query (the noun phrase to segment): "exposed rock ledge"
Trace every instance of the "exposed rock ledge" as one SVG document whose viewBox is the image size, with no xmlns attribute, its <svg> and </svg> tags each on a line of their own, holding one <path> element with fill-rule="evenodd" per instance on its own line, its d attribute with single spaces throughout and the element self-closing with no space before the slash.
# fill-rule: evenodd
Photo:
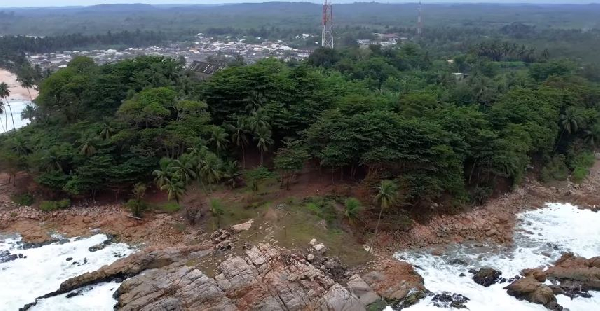
<svg viewBox="0 0 600 311">
<path fill-rule="evenodd" d="M 552 266 L 545 271 L 541 268 L 531 269 L 526 269 L 522 271 L 523 278 L 516 280 L 506 288 L 509 295 L 535 303 L 541 304 L 551 310 L 563 311 L 563 307 L 557 303 L 556 294 L 562 294 L 572 297 L 578 296 L 589 297 L 588 290 L 600 290 L 600 257 L 596 257 L 588 259 L 580 257 L 576 257 L 571 253 L 566 253 Z M 552 285 L 543 284 L 547 280 L 551 281 Z"/>
<path fill-rule="evenodd" d="M 367 305 L 385 299 L 390 302 L 414 303 L 425 295 L 423 280 L 408 263 L 393 260 L 385 261 L 378 269 L 362 276 L 358 275 L 346 276 L 346 280 L 335 281 L 328 271 L 315 267 L 302 255 L 265 244 L 249 247 L 236 255 L 220 238 L 228 232 L 223 230 L 221 235 L 216 234 L 214 239 L 198 246 L 157 250 L 147 249 L 92 272 L 81 275 L 63 282 L 57 291 L 40 297 L 45 298 L 74 291 L 82 287 L 112 280 L 125 280 L 115 294 L 118 310 L 168 311 L 185 310 L 343 310 L 348 311 L 365 310 Z M 214 278 L 199 263 L 214 256 L 223 258 L 218 264 Z M 35 302 L 20 309 L 27 311 Z M 232 243 L 226 239 L 227 245 Z"/>
</svg>

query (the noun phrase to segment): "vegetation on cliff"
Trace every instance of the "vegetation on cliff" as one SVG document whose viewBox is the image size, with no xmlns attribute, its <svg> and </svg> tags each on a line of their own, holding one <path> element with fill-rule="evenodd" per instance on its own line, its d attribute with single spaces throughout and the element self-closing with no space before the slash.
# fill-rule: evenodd
<svg viewBox="0 0 600 311">
<path fill-rule="evenodd" d="M 28 116 L 32 123 L 23 129 L 0 136 L 0 168 L 7 172 L 28 171 L 45 190 L 48 198 L 74 198 L 112 192 L 129 194 L 137 183 L 155 184 L 178 202 L 189 184 L 196 183 L 209 193 L 212 184 L 223 183 L 234 188 L 242 185 L 242 179 L 256 191 L 260 181 L 277 172 L 283 187 L 288 187 L 306 164 L 319 167 L 334 180 L 359 181 L 368 191 L 360 201 L 371 205 L 381 181 L 388 179 L 394 200 L 379 200 L 382 212 L 400 208 L 425 211 L 437 206 L 442 211 L 452 211 L 468 202 L 483 202 L 496 188 L 504 189 L 520 182 L 529 169 L 547 165 L 544 176 L 562 176 L 551 172 L 556 166 L 585 175 L 587 159 L 580 155 L 593 149 L 600 135 L 600 87 L 585 78 L 575 62 L 550 58 L 546 53 L 524 49 L 522 53 L 502 44 L 480 44 L 472 47 L 469 52 L 455 55 L 451 63 L 444 58 L 436 59 L 417 44 L 408 43 L 389 49 L 372 46 L 368 49 L 316 50 L 306 62 L 283 63 L 269 58 L 252 65 L 232 66 L 201 82 L 177 60 L 155 57 L 143 57 L 101 66 L 86 58 L 76 58 L 69 65 L 42 81 L 35 109 Z"/>
</svg>

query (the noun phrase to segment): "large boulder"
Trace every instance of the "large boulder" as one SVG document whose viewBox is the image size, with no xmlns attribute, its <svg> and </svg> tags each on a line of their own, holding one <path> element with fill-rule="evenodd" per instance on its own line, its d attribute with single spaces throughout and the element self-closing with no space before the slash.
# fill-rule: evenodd
<svg viewBox="0 0 600 311">
<path fill-rule="evenodd" d="M 496 283 L 500 278 L 501 272 L 489 267 L 483 267 L 485 268 L 481 268 L 477 271 L 472 270 L 473 275 L 473 279 L 476 283 L 485 287 L 488 287 Z"/>
<path fill-rule="evenodd" d="M 546 271 L 548 279 L 560 282 L 561 286 L 565 289 L 572 287 L 586 290 L 600 290 L 600 257 L 595 257 L 588 259 L 574 256 L 572 253 L 566 253 L 552 266 Z"/>
<path fill-rule="evenodd" d="M 350 292 L 358 297 L 361 303 L 366 306 L 371 304 L 381 299 L 377 293 L 357 274 L 352 276 L 351 276 L 347 283 L 347 287 Z"/>
<path fill-rule="evenodd" d="M 522 278 L 515 281 L 506 287 L 508 294 L 517 298 L 542 305 L 551 310 L 560 311 L 563 309 L 557 302 L 554 292 L 550 287 L 540 282 L 531 276 Z"/>
<path fill-rule="evenodd" d="M 368 273 L 362 276 L 363 280 L 384 299 L 390 301 L 397 301 L 406 300 L 410 297 L 410 304 L 414 304 L 420 299 L 425 296 L 426 291 L 423 278 L 414 270 L 413 266 L 406 262 L 395 260 L 386 260 L 379 264 L 377 270 Z"/>
</svg>

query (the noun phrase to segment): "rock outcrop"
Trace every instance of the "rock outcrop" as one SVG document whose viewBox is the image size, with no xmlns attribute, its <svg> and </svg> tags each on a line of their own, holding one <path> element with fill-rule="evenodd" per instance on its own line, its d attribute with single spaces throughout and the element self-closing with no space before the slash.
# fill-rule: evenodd
<svg viewBox="0 0 600 311">
<path fill-rule="evenodd" d="M 180 261 L 159 269 L 151 269 L 125 281 L 115 295 L 118 300 L 118 309 L 123 310 L 350 310 L 365 310 L 364 306 L 359 299 L 344 287 L 310 264 L 300 256 L 262 244 L 246 251 L 244 256 L 231 256 L 220 263 L 217 269 L 218 273 L 214 278 L 209 277 L 198 268 Z"/>
<path fill-rule="evenodd" d="M 551 267 L 546 272 L 547 278 L 552 281 L 558 281 L 563 289 L 568 289 L 568 287 L 577 287 L 586 290 L 600 290 L 600 257 L 595 257 L 588 259 L 574 256 L 572 253 L 566 253 Z"/>
<path fill-rule="evenodd" d="M 469 272 L 473 273 L 473 279 L 476 283 L 485 287 L 488 287 L 496 283 L 500 278 L 501 272 L 489 267 L 483 267 L 485 268 L 480 268 L 478 271 L 472 270 Z"/>
<path fill-rule="evenodd" d="M 414 270 L 413 266 L 406 262 L 395 260 L 386 260 L 378 264 L 377 270 L 367 273 L 361 277 L 377 294 L 387 301 L 397 301 L 401 303 L 403 307 L 407 307 L 415 303 L 426 296 L 426 291 L 423 278 Z"/>
<path fill-rule="evenodd" d="M 555 294 L 563 294 L 573 298 L 578 296 L 589 297 L 588 290 L 600 290 L 600 257 L 596 257 L 588 259 L 576 256 L 571 253 L 566 253 L 552 266 L 545 271 L 541 268 L 529 269 L 524 269 L 522 273 L 525 277 L 517 280 L 506 287 L 508 294 L 531 302 L 541 304 L 552 310 L 564 310 L 557 302 Z M 547 280 L 551 281 L 552 285 L 543 284 Z"/>
<path fill-rule="evenodd" d="M 538 281 L 532 277 L 525 277 L 515 281 L 506 287 L 508 294 L 517 298 L 531 302 L 543 305 L 551 310 L 561 311 L 562 307 L 558 304 L 553 290 L 548 286 Z"/>
</svg>

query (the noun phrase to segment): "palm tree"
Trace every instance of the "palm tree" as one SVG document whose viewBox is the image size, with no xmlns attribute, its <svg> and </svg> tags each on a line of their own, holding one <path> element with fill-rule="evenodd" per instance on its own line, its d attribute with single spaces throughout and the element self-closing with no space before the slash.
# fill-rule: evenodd
<svg viewBox="0 0 600 311">
<path fill-rule="evenodd" d="M 1 84 L 0 82 L 0 113 L 6 113 L 6 125 L 5 130 L 8 131 L 8 113 L 5 108 L 7 106 L 8 106 L 10 110 L 10 106 L 6 104 L 6 106 L 4 100 L 10 96 L 10 89 L 8 85 L 6 83 L 2 82 Z M 13 126 L 14 124 L 14 118 L 13 120 Z M 11 112 L 11 116 L 12 118 L 12 114 Z"/>
<path fill-rule="evenodd" d="M 269 146 L 273 144 L 273 140 L 271 137 L 271 132 L 269 128 L 265 127 L 262 127 L 258 129 L 258 130 L 255 134 L 254 138 L 257 144 L 257 146 L 260 152 L 260 164 L 262 167 L 264 160 L 264 153 L 269 150 Z"/>
<path fill-rule="evenodd" d="M 383 180 L 378 188 L 378 193 L 375 198 L 376 201 L 380 207 L 380 211 L 376 227 L 375 234 L 376 237 L 378 233 L 378 229 L 383 211 L 385 209 L 387 209 L 395 203 L 398 198 L 398 187 L 394 181 L 388 180 Z"/>
<path fill-rule="evenodd" d="M 87 157 L 94 155 L 97 151 L 95 144 L 97 139 L 93 134 L 89 134 L 84 137 L 84 138 L 80 140 L 82 143 L 79 153 L 82 155 L 89 156 Z"/>
<path fill-rule="evenodd" d="M 22 87 L 26 88 L 28 92 L 31 101 L 33 99 L 31 95 L 30 90 L 34 85 L 34 83 L 33 76 L 29 75 L 26 75 L 26 76 L 22 78 L 19 80 Z"/>
<path fill-rule="evenodd" d="M 344 201 L 345 208 L 345 215 L 348 219 L 351 225 L 355 221 L 353 220 L 357 219 L 359 211 L 360 211 L 362 207 L 360 201 L 355 198 L 349 198 Z"/>
<path fill-rule="evenodd" d="M 178 204 L 180 200 L 181 199 L 185 192 L 185 186 L 184 182 L 183 182 L 177 178 L 172 178 L 167 181 L 160 189 L 164 191 L 167 191 L 169 201 L 174 199 Z"/>
<path fill-rule="evenodd" d="M 237 120 L 235 125 L 231 125 L 230 128 L 233 132 L 231 137 L 234 145 L 241 149 L 242 153 L 242 168 L 245 168 L 245 147 L 248 143 L 247 128 L 248 128 L 247 123 L 248 123 L 245 118 L 239 117 Z"/>
<path fill-rule="evenodd" d="M 155 181 L 158 187 L 161 188 L 168 183 L 171 177 L 170 170 L 169 172 L 170 167 L 169 166 L 170 162 L 165 160 L 161 160 L 160 163 L 160 169 L 155 170 L 154 169 L 153 174 L 155 177 Z"/>
<path fill-rule="evenodd" d="M 195 170 L 195 163 L 190 155 L 184 154 L 179 159 L 171 161 L 170 167 L 174 175 L 179 179 L 185 184 L 186 184 L 193 180 L 197 176 Z"/>
<path fill-rule="evenodd" d="M 99 134 L 100 134 L 100 136 L 103 140 L 107 140 L 110 139 L 115 131 L 115 130 L 111 125 L 109 122 L 104 122 L 102 126 L 102 128 Z"/>
<path fill-rule="evenodd" d="M 209 142 L 213 143 L 214 144 L 218 154 L 222 149 L 224 149 L 227 143 L 227 137 L 228 135 L 225 130 L 221 127 L 216 126 L 211 128 L 211 136 L 209 140 Z"/>
<path fill-rule="evenodd" d="M 35 118 L 36 113 L 36 109 L 31 105 L 27 105 L 23 110 L 21 113 L 21 118 L 24 120 L 28 120 L 33 121 Z"/>
</svg>

